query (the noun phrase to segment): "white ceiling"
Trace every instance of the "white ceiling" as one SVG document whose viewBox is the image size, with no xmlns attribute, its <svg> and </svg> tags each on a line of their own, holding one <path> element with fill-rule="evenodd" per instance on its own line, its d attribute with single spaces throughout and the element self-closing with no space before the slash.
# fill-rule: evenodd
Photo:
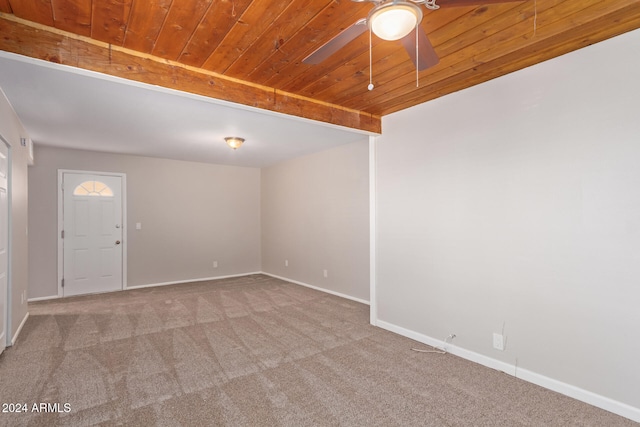
<svg viewBox="0 0 640 427">
<path fill-rule="evenodd" d="M 0 85 L 36 146 L 54 146 L 113 153 L 117 153 L 251 167 L 264 167 L 288 159 L 357 141 L 368 141 L 367 133 L 257 109 L 87 71 L 0 51 Z M 239 136 L 246 139 L 245 145 L 235 151 L 224 145 L 225 136 Z"/>
</svg>

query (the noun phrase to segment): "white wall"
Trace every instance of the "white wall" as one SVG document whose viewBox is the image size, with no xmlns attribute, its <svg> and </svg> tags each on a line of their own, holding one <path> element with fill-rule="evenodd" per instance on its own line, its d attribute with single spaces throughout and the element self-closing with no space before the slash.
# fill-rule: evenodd
<svg viewBox="0 0 640 427">
<path fill-rule="evenodd" d="M 127 187 L 128 287 L 256 272 L 261 270 L 260 247 L 260 169 L 247 168 L 124 155 L 119 155 L 35 146 L 35 165 L 29 169 L 30 191 L 29 221 L 30 225 L 29 278 L 29 298 L 57 296 L 57 169 L 69 169 L 127 173 Z M 137 222 L 142 224 L 142 230 L 134 229 Z M 218 261 L 218 268 L 213 268 L 213 260 Z"/>
<path fill-rule="evenodd" d="M 640 45 L 640 29 L 486 83 L 383 118 L 383 136 L 377 140 L 377 287 L 379 320 L 381 325 L 437 341 L 456 333 L 454 345 L 479 359 L 492 359 L 543 379 L 558 380 L 565 391 L 577 386 L 577 393 L 611 404 L 614 410 L 640 420 L 640 332 Z M 505 352 L 492 349 L 492 332 L 503 332 L 507 338 Z"/>
<path fill-rule="evenodd" d="M 358 300 L 369 301 L 369 273 L 368 138 L 361 141 L 290 160 L 262 170 L 262 268 L 267 273 L 293 280 Z M 327 270 L 327 278 L 324 277 L 323 270 Z M 285 268 L 285 259 L 290 264 Z"/>
<path fill-rule="evenodd" d="M 45 298 L 57 295 L 57 169 L 71 169 L 127 173 L 128 237 L 128 287 L 260 271 L 293 280 L 362 301 L 369 301 L 369 277 L 368 138 L 361 141 L 284 162 L 266 169 L 244 168 L 36 146 L 36 163 L 30 170 L 30 209 L 29 298 Z M 142 231 L 135 230 L 135 222 L 142 222 Z M 211 265 L 214 258 L 220 264 L 216 270 Z M 284 267 L 284 259 L 289 259 L 289 267 Z"/>
<path fill-rule="evenodd" d="M 10 245 L 10 299 L 8 303 L 11 314 L 11 321 L 10 338 L 15 338 L 16 334 L 26 318 L 27 314 L 26 296 L 28 281 L 28 264 L 27 259 L 28 247 L 27 230 L 28 182 L 27 176 L 28 148 L 20 145 L 20 138 L 28 138 L 28 135 L 3 92 L 0 89 L 0 134 L 10 146 L 11 167 L 9 195 L 11 208 Z"/>
</svg>

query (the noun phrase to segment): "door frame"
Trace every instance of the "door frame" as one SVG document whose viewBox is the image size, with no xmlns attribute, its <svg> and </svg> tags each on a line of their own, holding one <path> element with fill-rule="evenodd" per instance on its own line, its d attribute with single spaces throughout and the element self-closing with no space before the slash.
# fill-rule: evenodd
<svg viewBox="0 0 640 427">
<path fill-rule="evenodd" d="M 13 299 L 12 288 L 12 252 L 11 248 L 12 236 L 12 151 L 12 146 L 0 133 L 0 144 L 4 144 L 8 148 L 7 155 L 7 244 L 7 283 L 4 295 L 0 295 L 0 298 L 5 298 L 4 304 L 5 310 L 4 317 L 5 315 L 5 341 L 3 344 L 3 350 L 13 345 L 12 322 L 13 310 L 12 297 Z M 0 94 L 3 92 L 0 89 Z"/>
<path fill-rule="evenodd" d="M 58 295 L 60 298 L 64 296 L 62 284 L 62 280 L 64 271 L 64 251 L 62 235 L 62 231 L 64 227 L 64 219 L 63 214 L 64 210 L 63 187 L 63 174 L 66 173 L 96 175 L 117 177 L 121 177 L 122 187 L 121 191 L 122 203 L 122 290 L 127 289 L 127 248 L 128 244 L 127 233 L 127 229 L 126 180 L 126 173 L 77 170 L 63 169 L 58 169 L 57 196 L 58 194 L 58 225 L 57 229 L 58 255 L 58 275 L 57 279 Z"/>
</svg>

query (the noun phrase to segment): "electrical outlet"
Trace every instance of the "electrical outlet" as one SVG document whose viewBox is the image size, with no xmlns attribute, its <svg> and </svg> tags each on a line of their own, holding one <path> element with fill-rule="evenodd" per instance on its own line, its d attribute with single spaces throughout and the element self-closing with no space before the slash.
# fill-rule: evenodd
<svg viewBox="0 0 640 427">
<path fill-rule="evenodd" d="M 323 277 L 326 278 L 328 277 L 328 271 L 329 270 L 325 269 L 323 271 Z"/>
<path fill-rule="evenodd" d="M 213 268 L 218 268 L 218 261 L 215 261 L 214 259 L 213 264 Z"/>
<path fill-rule="evenodd" d="M 288 259 L 285 259 L 284 263 L 285 267 L 288 267 L 289 266 L 289 262 Z"/>
<path fill-rule="evenodd" d="M 496 333 L 493 333 L 493 347 L 498 350 L 503 351 L 504 351 L 504 336 L 500 334 Z"/>
</svg>

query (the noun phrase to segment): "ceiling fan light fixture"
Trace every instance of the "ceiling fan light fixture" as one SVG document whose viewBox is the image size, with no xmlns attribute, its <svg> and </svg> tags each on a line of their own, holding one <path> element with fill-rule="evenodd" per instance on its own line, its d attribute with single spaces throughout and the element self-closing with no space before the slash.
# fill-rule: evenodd
<svg viewBox="0 0 640 427">
<path fill-rule="evenodd" d="M 236 137 L 225 137 L 224 139 L 229 147 L 235 150 L 241 146 L 244 142 L 245 140 L 244 138 Z"/>
<path fill-rule="evenodd" d="M 373 9 L 368 18 L 368 22 L 372 32 L 381 39 L 392 41 L 401 39 L 411 32 L 422 19 L 423 15 L 421 9 L 415 4 L 403 1 L 393 2 L 383 4 Z"/>
</svg>

